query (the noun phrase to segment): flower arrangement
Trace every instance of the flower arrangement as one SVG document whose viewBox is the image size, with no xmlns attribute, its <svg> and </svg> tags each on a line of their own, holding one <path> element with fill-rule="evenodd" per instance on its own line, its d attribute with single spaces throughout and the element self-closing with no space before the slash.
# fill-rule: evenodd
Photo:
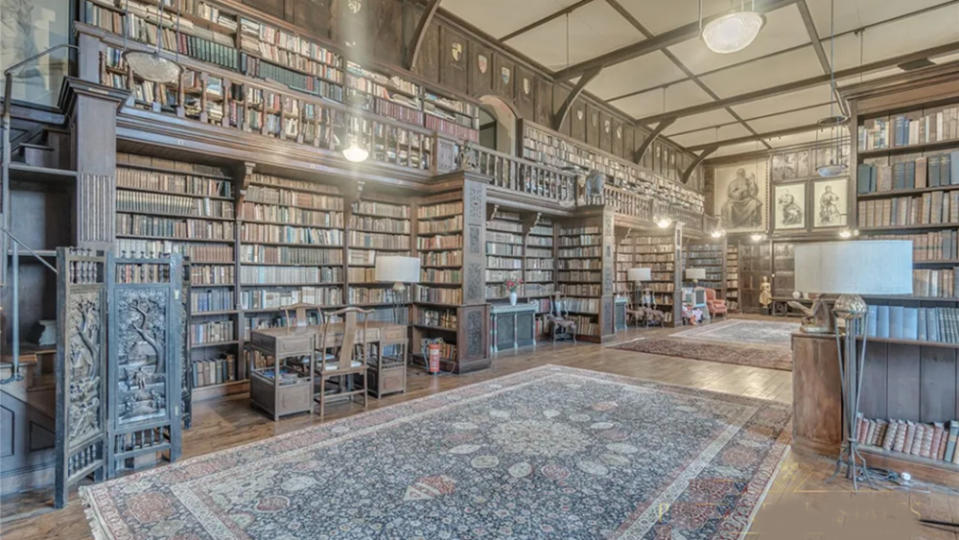
<svg viewBox="0 0 959 540">
<path fill-rule="evenodd" d="M 506 280 L 505 285 L 509 292 L 512 293 L 517 292 L 518 287 L 523 284 L 523 280 L 511 280 Z"/>
</svg>

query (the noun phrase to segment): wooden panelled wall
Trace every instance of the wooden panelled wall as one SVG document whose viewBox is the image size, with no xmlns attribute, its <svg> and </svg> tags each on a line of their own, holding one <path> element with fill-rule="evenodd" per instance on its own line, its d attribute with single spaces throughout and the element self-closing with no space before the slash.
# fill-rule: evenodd
<svg viewBox="0 0 959 540">
<path fill-rule="evenodd" d="M 462 94 L 477 98 L 488 95 L 498 96 L 511 105 L 518 116 L 552 128 L 552 118 L 572 89 L 571 85 L 554 82 L 542 68 L 497 45 L 491 39 L 468 27 L 468 22 L 455 21 L 440 11 L 427 29 L 413 71 L 423 79 Z M 307 33 L 332 40 L 340 45 L 357 38 L 340 34 L 342 28 L 353 28 L 358 34 L 372 37 L 376 41 L 364 44 L 366 49 L 374 51 L 378 62 L 392 66 L 402 66 L 425 5 L 416 0 L 359 0 L 363 6 L 358 13 L 359 21 L 348 24 L 343 18 L 352 16 L 346 0 L 242 0 L 242 4 L 305 29 Z M 574 101 L 559 131 L 585 143 L 631 161 L 634 151 L 645 139 L 649 131 L 634 124 L 628 116 L 584 93 Z M 678 167 L 681 172 L 695 157 L 684 151 Z M 674 150 L 681 148 L 664 142 Z M 223 0 L 236 4 L 240 0 Z"/>
</svg>

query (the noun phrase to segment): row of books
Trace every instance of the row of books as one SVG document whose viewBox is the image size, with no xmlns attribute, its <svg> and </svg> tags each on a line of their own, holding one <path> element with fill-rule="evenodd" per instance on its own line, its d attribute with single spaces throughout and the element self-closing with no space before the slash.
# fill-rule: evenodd
<svg viewBox="0 0 959 540">
<path fill-rule="evenodd" d="M 242 245 L 239 249 L 240 262 L 247 263 L 297 265 L 343 265 L 343 254 L 342 249 L 324 249 L 300 247 L 252 245 Z"/>
<path fill-rule="evenodd" d="M 294 304 L 305 303 L 313 305 L 338 306 L 343 304 L 342 287 L 318 287 L 302 286 L 302 287 L 279 290 L 255 289 L 242 291 L 240 295 L 240 306 L 245 310 L 281 309 Z"/>
<path fill-rule="evenodd" d="M 907 240 L 913 243 L 913 261 L 920 262 L 951 261 L 959 259 L 959 231 L 951 229 L 950 230 L 938 231 L 921 234 L 889 235 L 870 236 L 871 239 L 900 240 Z M 729 269 L 726 274 L 729 275 Z"/>
<path fill-rule="evenodd" d="M 240 267 L 240 280 L 242 284 L 259 285 L 275 284 L 282 285 L 288 283 L 342 283 L 342 267 L 290 267 L 268 266 L 249 266 L 245 265 Z"/>
<path fill-rule="evenodd" d="M 447 310 L 425 309 L 417 309 L 419 317 L 416 324 L 427 326 L 456 330 L 458 326 L 458 318 L 455 310 Z"/>
<path fill-rule="evenodd" d="M 447 343 L 441 338 L 421 338 L 419 353 L 428 359 L 428 346 L 430 345 L 439 346 L 439 358 L 447 360 L 451 360 L 456 358 L 456 345 L 453 343 Z"/>
<path fill-rule="evenodd" d="M 523 233 L 523 224 L 517 221 L 499 219 L 495 219 L 487 222 L 487 236 L 489 237 L 491 231 L 496 231 L 506 233 L 515 233 L 510 237 L 518 240 L 503 240 L 506 241 L 512 241 L 521 242 L 522 240 L 521 234 Z"/>
<path fill-rule="evenodd" d="M 217 288 L 215 289 L 199 290 L 195 289 L 191 292 L 190 299 L 191 313 L 195 314 L 204 312 L 233 310 L 235 305 L 234 298 L 234 294 L 232 288 Z"/>
<path fill-rule="evenodd" d="M 281 206 L 273 204 L 265 204 L 245 201 L 241 206 L 240 213 L 242 219 L 250 221 L 265 221 L 286 223 L 300 225 L 309 225 L 325 227 L 335 227 L 342 228 L 344 223 L 342 211 L 319 211 L 287 206 Z"/>
<path fill-rule="evenodd" d="M 206 198 L 201 198 L 124 190 L 120 189 L 116 192 L 117 210 L 123 212 L 178 215 L 186 217 L 213 217 L 230 219 L 234 217 L 232 202 Z"/>
<path fill-rule="evenodd" d="M 460 284 L 462 283 L 462 274 L 460 270 L 444 270 L 428 268 L 423 268 L 421 271 L 421 281 L 428 283 L 437 283 Z"/>
<path fill-rule="evenodd" d="M 858 129 L 858 144 L 860 150 L 873 150 L 946 141 L 959 138 L 959 106 L 951 105 L 945 107 L 914 111 L 891 116 L 868 119 Z"/>
<path fill-rule="evenodd" d="M 911 197 L 906 196 L 877 200 L 859 200 L 858 205 L 858 220 L 860 228 L 920 225 L 959 224 L 959 191 L 944 192 L 940 191 L 924 192 L 921 196 Z"/>
<path fill-rule="evenodd" d="M 418 230 L 420 234 L 433 233 L 438 233 L 458 231 L 463 229 L 463 215 L 458 215 L 443 219 L 422 221 L 418 225 Z"/>
<path fill-rule="evenodd" d="M 240 240 L 246 242 L 260 242 L 315 245 L 322 246 L 342 246 L 344 237 L 343 231 L 338 229 L 325 229 L 252 223 L 247 222 L 242 224 L 240 232 Z"/>
<path fill-rule="evenodd" d="M 559 247 L 582 246 L 587 246 L 602 245 L 602 236 L 598 234 L 584 234 L 572 236 L 564 235 L 559 237 Z"/>
<path fill-rule="evenodd" d="M 532 283 L 526 282 L 522 287 L 523 296 L 530 297 L 535 297 L 552 296 L 555 292 L 555 287 L 553 283 Z"/>
<path fill-rule="evenodd" d="M 423 237 L 421 236 L 417 237 L 417 250 L 434 250 L 457 249 L 462 248 L 462 235 L 455 235 L 447 236 L 438 235 L 434 236 Z"/>
<path fill-rule="evenodd" d="M 597 321 L 595 321 L 593 317 L 575 314 L 570 314 L 568 318 L 572 320 L 576 325 L 576 333 L 579 335 L 598 337 L 600 334 L 600 327 Z"/>
<path fill-rule="evenodd" d="M 601 276 L 601 272 L 593 271 L 560 271 L 558 274 L 558 280 L 562 282 L 565 281 L 600 282 L 602 278 Z"/>
<path fill-rule="evenodd" d="M 597 298 L 568 297 L 563 299 L 566 309 L 571 312 L 580 313 L 598 314 L 600 310 L 600 300 Z"/>
<path fill-rule="evenodd" d="M 410 227 L 410 223 L 408 219 L 398 219 L 360 215 L 352 215 L 350 221 L 349 228 L 352 230 L 360 230 L 370 232 L 385 233 L 404 234 L 408 235 L 411 231 Z"/>
<path fill-rule="evenodd" d="M 553 272 L 546 270 L 526 270 L 524 279 L 528 282 L 549 282 L 553 281 Z"/>
<path fill-rule="evenodd" d="M 523 257 L 524 249 L 522 245 L 506 244 L 488 241 L 486 245 L 486 251 L 487 255 L 509 256 L 516 257 Z"/>
<path fill-rule="evenodd" d="M 487 229 L 486 238 L 487 242 L 491 242 L 511 244 L 523 244 L 523 239 L 522 235 L 511 233 L 493 230 Z"/>
<path fill-rule="evenodd" d="M 193 286 L 212 285 L 222 285 L 233 284 L 235 280 L 234 266 L 216 265 L 205 265 L 191 264 L 189 268 L 190 282 Z"/>
<path fill-rule="evenodd" d="M 522 270 L 501 270 L 487 269 L 485 272 L 485 279 L 487 283 L 498 282 L 512 281 L 519 282 L 522 278 Z"/>
<path fill-rule="evenodd" d="M 418 207 L 417 216 L 420 219 L 430 219 L 458 215 L 463 213 L 463 205 L 462 201 L 422 206 Z"/>
<path fill-rule="evenodd" d="M 922 308 L 899 306 L 881 306 L 869 305 L 866 316 L 867 333 L 872 337 L 950 343 L 959 343 L 959 308 L 942 308 L 936 307 Z"/>
<path fill-rule="evenodd" d="M 946 298 L 955 297 L 956 291 L 956 283 L 955 281 L 959 268 L 954 268 L 950 269 L 913 269 L 913 295 L 923 297 Z"/>
<path fill-rule="evenodd" d="M 952 463 L 959 464 L 959 452 L 955 452 L 959 435 L 959 420 L 953 420 L 947 423 L 943 422 L 926 423 L 892 419 L 867 419 L 860 413 L 857 419 L 858 442 L 863 445 L 879 447 L 887 451 Z"/>
<path fill-rule="evenodd" d="M 421 267 L 438 266 L 461 266 L 463 262 L 462 257 L 462 251 L 457 250 L 453 251 L 435 251 L 420 254 Z"/>
<path fill-rule="evenodd" d="M 214 385 L 236 380 L 236 367 L 235 356 L 232 354 L 226 354 L 217 358 L 201 360 L 194 360 L 192 363 L 192 384 L 193 388 L 197 388 L 207 386 Z"/>
<path fill-rule="evenodd" d="M 146 215 L 117 213 L 116 218 L 116 233 L 122 235 L 151 236 L 157 236 L 190 239 L 208 239 L 228 241 L 234 241 L 234 228 L 231 222 L 171 218 Z"/>
<path fill-rule="evenodd" d="M 343 198 L 339 196 L 329 195 L 284 189 L 279 189 L 274 187 L 258 185 L 252 185 L 247 188 L 246 199 L 248 201 L 279 205 L 294 206 L 302 208 L 336 211 L 342 212 L 344 208 Z"/>
<path fill-rule="evenodd" d="M 344 90 L 341 84 L 342 73 L 333 67 L 309 61 L 298 56 L 292 63 L 283 58 L 276 63 L 268 62 L 241 52 L 239 63 L 239 71 L 249 76 L 274 81 L 294 89 L 309 93 L 326 97 L 342 103 Z"/>
<path fill-rule="evenodd" d="M 349 246 L 354 247 L 383 249 L 394 250 L 408 250 L 410 246 L 410 237 L 402 234 L 387 234 L 362 232 L 351 230 L 349 234 Z"/>
<path fill-rule="evenodd" d="M 204 345 L 228 342 L 234 340 L 234 320 L 222 320 L 220 321 L 208 321 L 200 323 L 190 323 L 190 331 L 191 343 L 194 345 Z"/>
<path fill-rule="evenodd" d="M 117 239 L 116 244 L 117 253 L 122 257 L 139 258 L 160 256 L 164 254 L 177 253 L 189 258 L 192 263 L 232 263 L 234 249 L 232 245 L 203 244 L 190 244 L 183 241 L 155 240 L 127 239 Z"/>
<path fill-rule="evenodd" d="M 494 256 L 487 256 L 487 268 L 492 269 L 513 269 L 517 270 L 522 269 L 523 261 L 521 258 L 517 258 Z"/>
<path fill-rule="evenodd" d="M 406 205 L 400 205 L 371 201 L 359 201 L 354 204 L 353 210 L 354 214 L 370 215 L 374 216 L 409 219 L 410 215 L 410 207 Z"/>
<path fill-rule="evenodd" d="M 115 282 L 121 284 L 167 283 L 170 283 L 170 265 L 161 263 L 133 263 L 129 264 L 122 263 L 115 265 L 114 273 Z"/>
<path fill-rule="evenodd" d="M 601 284 L 573 284 L 561 283 L 559 286 L 559 291 L 565 295 L 572 296 L 600 296 L 602 293 L 602 288 Z"/>
<path fill-rule="evenodd" d="M 557 261 L 559 270 L 602 270 L 602 261 L 598 259 L 560 259 Z"/>
<path fill-rule="evenodd" d="M 589 257 L 595 257 L 597 258 L 602 257 L 602 246 L 593 246 L 589 247 L 562 248 L 558 250 L 559 257 L 562 258 Z"/>
<path fill-rule="evenodd" d="M 536 258 L 529 256 L 526 260 L 526 270 L 552 270 L 554 267 L 554 258 Z"/>
<path fill-rule="evenodd" d="M 462 290 L 459 288 L 440 288 L 418 285 L 414 287 L 414 293 L 413 297 L 416 302 L 457 305 L 462 304 Z"/>
<path fill-rule="evenodd" d="M 207 177 L 151 171 L 147 170 L 123 167 L 117 167 L 117 186 L 143 190 L 159 191 L 186 194 L 204 197 L 224 197 L 229 198 L 233 196 L 231 180 L 219 180 Z"/>
<path fill-rule="evenodd" d="M 857 167 L 857 189 L 860 194 L 877 193 L 899 190 L 920 189 L 953 185 L 959 183 L 959 152 L 952 152 L 919 157 L 905 156 L 890 158 L 891 163 L 887 163 L 883 160 L 866 160 Z"/>
<path fill-rule="evenodd" d="M 399 292 L 392 288 L 376 288 L 350 287 L 348 291 L 347 300 L 348 304 L 352 305 L 363 304 L 403 304 L 408 303 L 408 296 L 405 291 Z"/>
</svg>

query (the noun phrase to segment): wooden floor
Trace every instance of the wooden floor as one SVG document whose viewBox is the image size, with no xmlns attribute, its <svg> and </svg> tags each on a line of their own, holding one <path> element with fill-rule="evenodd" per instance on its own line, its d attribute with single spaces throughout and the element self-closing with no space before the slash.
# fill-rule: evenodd
<svg viewBox="0 0 959 540">
<path fill-rule="evenodd" d="M 830 460 L 798 456 L 790 452 L 781 467 L 747 537 L 753 539 L 856 539 L 940 539 L 959 540 L 959 535 L 918 525 L 919 516 L 953 522 L 959 521 L 959 497 L 941 488 L 928 492 L 885 489 L 851 492 L 851 485 L 844 479 L 826 483 L 833 466 Z M 381 407 L 550 363 L 607 372 L 722 392 L 791 403 L 793 383 L 789 372 L 620 351 L 597 344 L 541 344 L 534 349 L 517 354 L 499 354 L 490 370 L 461 376 L 431 376 L 411 367 L 407 393 L 369 402 L 371 408 Z M 183 455 L 187 458 L 262 439 L 317 423 L 319 418 L 302 415 L 275 423 L 250 407 L 247 397 L 194 404 L 194 427 L 185 433 Z M 81 504 L 75 493 L 66 509 L 50 512 L 49 493 L 4 502 L 0 515 L 32 513 L 30 517 L 5 522 L 0 529 L 3 539 L 91 539 Z M 328 420 L 362 411 L 362 407 L 342 405 L 332 407 Z M 666 333 L 672 330 L 630 331 L 623 339 Z"/>
</svg>

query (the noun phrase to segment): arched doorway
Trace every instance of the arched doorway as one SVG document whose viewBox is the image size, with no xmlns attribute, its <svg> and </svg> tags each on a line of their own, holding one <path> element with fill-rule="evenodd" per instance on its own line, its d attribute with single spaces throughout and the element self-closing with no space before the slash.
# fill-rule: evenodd
<svg viewBox="0 0 959 540">
<path fill-rule="evenodd" d="M 502 153 L 513 155 L 515 150 L 517 115 L 509 104 L 497 96 L 488 95 L 479 98 L 482 105 L 480 113 L 480 145 Z"/>
</svg>

